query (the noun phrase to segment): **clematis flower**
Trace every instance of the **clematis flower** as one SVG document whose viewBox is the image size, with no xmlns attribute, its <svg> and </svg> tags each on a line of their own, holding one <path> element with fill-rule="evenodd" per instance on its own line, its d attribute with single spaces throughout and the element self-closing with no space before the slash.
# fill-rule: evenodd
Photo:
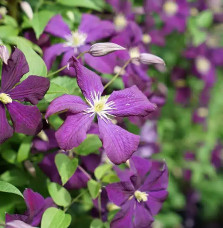
<svg viewBox="0 0 223 228">
<path fill-rule="evenodd" d="M 49 22 L 45 29 L 45 32 L 61 38 L 65 41 L 64 42 L 53 45 L 45 50 L 43 57 L 49 71 L 56 57 L 64 53 L 61 64 L 63 66 L 65 66 L 70 58 L 74 55 L 76 56 L 85 51 L 89 50 L 91 43 L 108 37 L 112 35 L 114 31 L 114 27 L 112 23 L 108 21 L 104 21 L 95 16 L 88 14 L 83 14 L 82 19 L 77 31 L 71 31 L 67 24 L 63 20 L 62 15 L 57 15 L 52 18 Z M 71 76 L 73 75 L 72 71 L 66 70 L 63 72 Z M 89 57 L 90 60 L 86 59 L 85 60 L 91 67 L 91 58 Z M 100 61 L 99 57 L 96 61 Z"/>
<path fill-rule="evenodd" d="M 142 92 L 135 86 L 119 91 L 115 91 L 109 96 L 102 96 L 103 91 L 104 89 L 100 77 L 80 64 L 74 56 L 70 65 L 75 69 L 78 84 L 87 102 L 87 105 L 80 97 L 69 95 L 64 95 L 56 99 L 50 104 L 46 113 L 46 118 L 55 113 L 63 111 L 68 111 L 67 117 L 63 125 L 58 130 L 56 133 L 56 138 L 60 147 L 65 150 L 69 150 L 79 145 L 86 137 L 86 133 L 92 124 L 95 116 L 97 116 L 99 128 L 100 137 L 103 142 L 103 146 L 108 157 L 113 163 L 118 164 L 124 162 L 130 158 L 133 152 L 137 149 L 139 142 L 139 136 L 132 134 L 112 123 L 112 118 L 118 117 L 139 116 L 145 116 L 156 110 L 156 105 L 150 102 Z"/>
<path fill-rule="evenodd" d="M 153 216 L 157 214 L 160 210 L 163 202 L 166 198 L 168 194 L 166 190 L 168 183 L 168 173 L 166 165 L 133 156 L 130 160 L 130 172 L 125 174 L 121 177 L 122 181 L 118 183 L 113 183 L 106 186 L 106 190 L 108 195 L 109 200 L 121 208 L 121 209 L 115 216 L 111 223 L 111 228 L 128 227 L 149 227 L 153 221 Z"/>
<path fill-rule="evenodd" d="M 8 61 L 7 66 L 4 62 L 2 69 L 2 75 L 0 93 L 0 123 L 1 121 L 0 130 L 0 143 L 4 142 L 4 141 L 12 136 L 14 131 L 19 133 L 23 133 L 29 135 L 34 135 L 38 133 L 41 129 L 42 125 L 42 117 L 40 112 L 36 106 L 30 106 L 21 104 L 20 102 L 29 102 L 32 104 L 36 105 L 44 96 L 49 87 L 49 80 L 43 77 L 35 76 L 30 76 L 18 85 L 17 85 L 24 74 L 26 74 L 29 70 L 28 64 L 23 53 L 18 49 L 16 48 L 11 55 Z M 10 126 L 6 117 L 5 106 L 9 112 L 11 118 L 13 123 L 14 129 Z"/>
<path fill-rule="evenodd" d="M 212 150 L 211 158 L 211 162 L 216 169 L 220 169 L 223 165 L 223 147 L 222 143 L 218 142 L 215 147 L 213 151 Z"/>
<path fill-rule="evenodd" d="M 23 215 L 17 214 L 9 215 L 11 214 L 6 214 L 6 223 L 12 222 L 12 221 L 16 220 L 20 220 L 27 224 L 31 225 L 32 226 L 39 226 L 41 221 L 42 216 L 45 210 L 50 207 L 56 207 L 56 206 L 53 202 L 53 200 L 49 197 L 45 199 L 38 193 L 32 191 L 32 189 L 26 189 L 23 194 L 27 208 L 27 210 Z"/>
</svg>

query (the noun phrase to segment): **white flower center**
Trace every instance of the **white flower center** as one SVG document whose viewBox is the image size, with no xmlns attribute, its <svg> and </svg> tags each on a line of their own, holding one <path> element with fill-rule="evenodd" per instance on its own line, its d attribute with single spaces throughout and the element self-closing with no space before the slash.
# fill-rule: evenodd
<svg viewBox="0 0 223 228">
<path fill-rule="evenodd" d="M 147 44 L 151 43 L 152 39 L 150 35 L 148 34 L 143 34 L 142 39 L 143 43 Z"/>
<path fill-rule="evenodd" d="M 140 52 L 138 47 L 134 47 L 129 49 L 129 54 L 131 58 L 138 58 L 140 56 Z"/>
<path fill-rule="evenodd" d="M 67 46 L 73 47 L 77 48 L 85 44 L 85 42 L 87 38 L 87 34 L 77 31 L 73 32 L 72 33 L 72 34 L 67 36 L 66 38 L 67 42 L 64 44 Z"/>
<path fill-rule="evenodd" d="M 195 61 L 197 70 L 201 73 L 205 74 L 209 72 L 211 65 L 210 61 L 206 58 L 204 57 L 198 57 Z"/>
<path fill-rule="evenodd" d="M 178 6 L 177 3 L 176 3 L 172 1 L 167 1 L 163 6 L 163 8 L 167 15 L 172 16 L 176 14 L 178 10 Z"/>
<path fill-rule="evenodd" d="M 12 103 L 12 99 L 11 98 L 8 94 L 2 93 L 0 93 L 0 102 L 2 102 L 4 104 Z"/>
<path fill-rule="evenodd" d="M 148 199 L 148 195 L 150 195 L 145 192 L 142 192 L 138 190 L 137 189 L 134 193 L 134 195 L 138 202 L 140 203 L 141 201 L 146 202 Z"/>
<path fill-rule="evenodd" d="M 127 24 L 127 21 L 124 15 L 123 14 L 119 14 L 114 18 L 114 22 L 116 30 L 120 31 L 121 30 L 125 28 Z"/>
<path fill-rule="evenodd" d="M 199 109 L 198 107 L 197 113 L 199 117 L 204 118 L 208 116 L 208 109 L 204 107 L 200 107 Z"/>
<path fill-rule="evenodd" d="M 100 116 L 104 121 L 110 120 L 111 119 L 110 117 L 114 115 L 110 114 L 110 111 L 115 109 L 115 104 L 113 101 L 107 102 L 109 97 L 110 96 L 101 96 L 101 94 L 99 93 L 93 92 L 91 95 L 91 97 L 92 101 L 86 98 L 86 100 L 90 107 L 85 110 L 86 113 L 91 113 L 91 117 L 92 116 L 96 114 Z"/>
</svg>

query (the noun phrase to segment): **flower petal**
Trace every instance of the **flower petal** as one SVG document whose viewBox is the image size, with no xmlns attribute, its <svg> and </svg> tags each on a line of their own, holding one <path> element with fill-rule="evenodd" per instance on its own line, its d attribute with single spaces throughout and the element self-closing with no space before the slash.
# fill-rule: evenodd
<svg viewBox="0 0 223 228">
<path fill-rule="evenodd" d="M 83 94 L 87 99 L 91 100 L 91 96 L 94 92 L 102 94 L 104 88 L 103 87 L 101 80 L 101 79 L 97 74 L 92 71 L 88 69 L 82 65 L 80 63 L 75 57 L 72 57 L 70 60 L 70 67 L 72 67 L 75 69 L 77 80 L 77 82 Z"/>
<path fill-rule="evenodd" d="M 157 106 L 149 101 L 147 97 L 135 86 L 119 91 L 114 91 L 109 98 L 108 101 L 109 102 L 113 101 L 115 104 L 115 109 L 110 111 L 111 114 L 117 116 L 146 116 L 155 110 Z"/>
<path fill-rule="evenodd" d="M 108 157 L 112 162 L 116 164 L 120 164 L 127 161 L 131 156 L 137 149 L 139 143 L 140 137 L 129 132 L 114 124 L 110 122 L 106 122 L 100 118 L 98 118 L 98 120 L 100 136 L 103 142 L 103 146 Z"/>
<path fill-rule="evenodd" d="M 13 221 L 6 223 L 6 228 L 19 228 L 17 227 L 22 228 L 36 228 L 32 226 L 31 226 L 28 224 L 20 220 L 13 220 Z"/>
<path fill-rule="evenodd" d="M 38 133 L 41 130 L 42 126 L 42 118 L 41 114 L 39 110 L 36 106 L 29 106 L 21 104 L 17 102 L 13 101 L 13 102 L 6 105 L 8 109 L 12 119 L 15 131 L 19 133 L 23 133 L 29 135 L 34 135 Z"/>
<path fill-rule="evenodd" d="M 66 119 L 64 123 L 58 130 L 56 133 L 56 138 L 58 142 L 60 148 L 65 150 L 69 150 L 80 145 L 81 141 L 82 143 L 86 137 L 86 134 L 94 118 L 94 116 L 90 116 L 90 114 L 79 113 L 74 115 L 69 115 Z"/>
<path fill-rule="evenodd" d="M 24 74 L 28 73 L 29 69 L 29 68 L 28 64 L 24 55 L 19 49 L 15 48 L 15 49 L 8 60 L 8 64 L 3 64 L 2 71 L 1 90 L 6 93 L 11 89 L 15 86 L 14 85 L 18 83 Z"/>
<path fill-rule="evenodd" d="M 115 204 L 119 206 L 120 206 L 125 202 L 133 195 L 135 190 L 133 185 L 128 181 L 124 181 L 126 182 L 113 183 L 106 186 L 106 190 L 108 195 L 109 200 L 111 201 Z"/>
<path fill-rule="evenodd" d="M 69 95 L 65 94 L 53 100 L 51 103 L 48 107 L 45 117 L 47 118 L 53 114 L 63 111 L 68 111 L 74 114 L 74 113 L 78 113 L 84 111 L 82 110 L 86 110 L 88 106 L 86 104 L 80 97 L 72 95 Z"/>
<path fill-rule="evenodd" d="M 106 38 L 112 35 L 114 32 L 115 31 L 113 23 L 109 21 L 103 20 L 101 20 L 96 16 L 89 14 L 83 14 L 82 17 L 80 25 L 78 29 L 80 31 L 88 35 L 87 36 L 86 42 L 88 43 L 94 41 L 100 40 L 104 38 Z"/>
<path fill-rule="evenodd" d="M 26 79 L 20 84 L 10 91 L 10 96 L 13 100 L 26 101 L 30 102 L 35 105 L 36 104 L 37 104 L 39 100 L 43 99 L 44 96 L 49 87 L 50 83 L 50 81 L 46 78 L 38 76 L 30 76 Z"/>
<path fill-rule="evenodd" d="M 48 48 L 45 49 L 44 53 L 43 58 L 46 64 L 48 70 L 50 70 L 54 61 L 55 61 L 56 57 L 60 55 L 65 52 L 70 50 L 70 47 L 66 47 L 63 43 L 60 43 L 53 45 Z"/>
<path fill-rule="evenodd" d="M 6 111 L 3 104 L 1 102 L 0 104 L 0 124 L 1 122 L 0 127 L 0 144 L 2 143 L 13 135 L 13 129 L 9 124 L 7 120 L 6 113 Z"/>
<path fill-rule="evenodd" d="M 51 18 L 44 30 L 44 31 L 49 33 L 57 37 L 59 37 L 65 39 L 66 39 L 67 36 L 71 34 L 71 31 L 69 27 L 63 20 L 62 16 L 60 15 L 55 15 L 55 16 Z"/>
</svg>

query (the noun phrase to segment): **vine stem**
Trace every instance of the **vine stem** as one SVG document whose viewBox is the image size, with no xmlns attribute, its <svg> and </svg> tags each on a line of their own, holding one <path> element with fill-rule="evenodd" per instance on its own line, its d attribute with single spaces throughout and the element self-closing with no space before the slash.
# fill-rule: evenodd
<svg viewBox="0 0 223 228">
<path fill-rule="evenodd" d="M 105 89 L 115 81 L 121 73 L 127 66 L 131 61 L 133 59 L 129 59 L 122 67 L 118 73 L 104 86 L 104 90 Z"/>
<path fill-rule="evenodd" d="M 86 178 L 87 176 L 89 180 L 92 179 L 90 175 L 88 174 L 86 170 L 79 165 L 78 167 L 86 176 Z"/>
</svg>

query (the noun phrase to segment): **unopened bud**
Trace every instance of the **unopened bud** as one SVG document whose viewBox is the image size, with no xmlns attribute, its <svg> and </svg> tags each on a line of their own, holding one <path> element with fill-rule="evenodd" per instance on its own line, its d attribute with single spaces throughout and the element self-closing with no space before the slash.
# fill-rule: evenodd
<svg viewBox="0 0 223 228">
<path fill-rule="evenodd" d="M 149 65 L 152 64 L 160 64 L 164 66 L 165 66 L 165 63 L 163 59 L 155 55 L 146 53 L 141 53 L 138 59 L 138 60 L 140 63 Z"/>
<path fill-rule="evenodd" d="M 117 44 L 109 42 L 104 42 L 106 43 L 97 43 L 91 46 L 89 50 L 89 53 L 93 56 L 97 57 L 106 55 L 115 51 L 124 50 L 125 50 L 125 48 Z"/>
<path fill-rule="evenodd" d="M 30 20 L 34 19 L 33 18 L 33 11 L 29 3 L 25 1 L 22 1 L 20 4 L 21 8 Z"/>
<path fill-rule="evenodd" d="M 0 46 L 0 57 L 5 64 L 7 64 L 9 57 L 9 53 L 6 47 L 7 46 L 1 45 Z"/>
</svg>

